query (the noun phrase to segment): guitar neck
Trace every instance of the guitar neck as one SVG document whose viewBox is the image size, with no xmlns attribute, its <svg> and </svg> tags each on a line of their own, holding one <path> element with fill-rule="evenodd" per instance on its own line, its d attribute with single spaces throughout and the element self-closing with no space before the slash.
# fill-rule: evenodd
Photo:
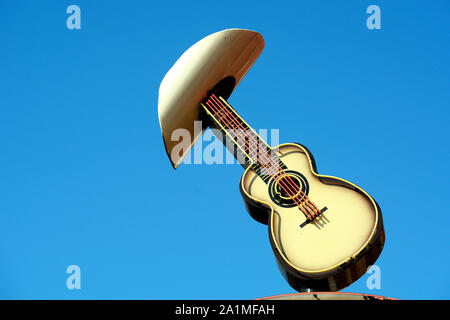
<svg viewBox="0 0 450 320">
<path fill-rule="evenodd" d="M 276 173 L 280 170 L 285 167 L 278 159 L 274 162 L 272 149 L 242 118 L 226 100 L 220 96 L 216 96 L 213 94 L 201 104 L 208 118 L 210 119 L 212 127 L 219 130 L 222 141 L 227 148 L 244 168 L 250 165 L 254 164 L 257 170 L 262 167 L 271 166 L 277 166 L 277 171 L 270 170 L 271 173 Z M 270 174 L 261 174 L 266 178 Z M 215 131 L 216 136 L 219 135 Z"/>
</svg>

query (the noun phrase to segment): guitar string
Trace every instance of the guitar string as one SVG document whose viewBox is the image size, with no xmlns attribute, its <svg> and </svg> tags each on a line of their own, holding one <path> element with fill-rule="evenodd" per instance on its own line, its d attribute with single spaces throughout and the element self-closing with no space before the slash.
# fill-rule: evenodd
<svg viewBox="0 0 450 320">
<path fill-rule="evenodd" d="M 207 101 L 206 104 L 212 108 L 214 109 L 214 114 L 218 115 L 221 119 L 223 122 L 227 122 L 227 126 L 228 124 L 229 126 L 228 121 L 223 121 L 226 119 L 222 119 L 222 117 L 218 111 L 216 111 L 216 109 L 212 106 L 216 106 L 211 102 Z M 303 214 L 304 212 L 308 218 L 311 219 L 311 217 L 308 213 L 303 210 L 302 209 Z M 237 140 L 240 141 L 240 136 L 236 135 Z M 247 147 L 247 146 L 244 141 L 244 149 Z M 295 199 L 294 200 L 297 205 L 299 205 Z M 244 150 L 244 154 L 246 153 L 245 150 Z M 282 188 L 286 191 L 284 187 Z"/>
<path fill-rule="evenodd" d="M 294 182 L 290 181 L 291 179 L 284 171 L 281 167 L 278 167 L 282 170 L 274 169 L 278 171 L 271 171 L 268 170 L 281 186 L 291 197 L 291 198 L 297 205 L 302 212 L 311 220 L 321 212 L 318 209 L 301 189 L 298 190 L 302 196 L 300 200 L 300 205 L 296 200 L 296 196 L 294 191 L 294 195 L 289 193 L 293 190 L 289 189 L 292 187 L 296 189 Z M 233 122 L 237 123 L 238 127 L 241 127 L 246 132 L 242 125 L 228 110 L 225 105 L 220 102 L 214 94 L 211 96 L 218 101 L 222 108 L 221 109 L 228 113 Z M 288 184 L 284 185 L 284 178 L 285 176 Z M 279 178 L 275 177 L 281 172 L 281 177 Z M 249 145 L 253 143 L 249 138 Z M 302 204 L 301 200 L 306 199 Z M 282 186 L 284 186 L 290 191 L 288 191 Z M 255 135 L 257 134 L 249 130 Z M 264 152 L 263 155 L 268 156 Z M 316 207 L 317 211 L 313 209 Z M 273 160 L 270 156 L 269 159 Z M 246 146 L 244 142 L 244 148 Z M 263 166 L 265 165 L 260 162 Z M 312 209 L 311 205 L 314 207 Z M 248 149 L 250 150 L 250 146 Z"/>
<path fill-rule="evenodd" d="M 305 198 L 306 208 L 311 212 L 313 216 L 316 214 L 320 214 L 320 211 L 315 205 L 303 191 L 303 190 L 299 189 L 299 192 L 303 195 L 301 199 Z M 226 106 L 213 94 L 212 93 L 212 97 L 219 102 L 219 103 L 222 107 L 223 110 L 230 115 L 230 118 L 234 118 L 234 122 L 238 124 L 245 132 L 245 128 L 242 127 L 242 123 L 237 120 L 236 118 Z M 286 178 L 287 181 L 289 185 L 295 189 L 296 187 L 290 176 L 288 175 L 278 163 L 276 163 L 280 170 L 276 169 L 278 171 L 274 172 L 276 174 L 281 173 L 279 172 L 284 173 L 284 177 L 288 177 Z M 273 161 L 272 157 L 268 156 L 265 152 L 263 155 L 269 157 L 269 159 Z M 258 136 L 250 129 L 249 131 L 253 133 L 256 137 L 257 138 Z M 295 196 L 290 195 L 294 198 Z M 280 177 L 281 180 L 283 177 Z M 250 143 L 250 139 L 249 137 L 249 141 Z M 226 103 L 225 100 L 224 103 Z M 255 143 L 257 143 L 256 140 Z M 259 154 L 258 151 L 257 154 Z"/>
<path fill-rule="evenodd" d="M 291 196 L 291 198 L 308 218 L 312 220 L 313 217 L 318 213 L 306 203 L 307 207 L 303 209 L 302 203 L 297 203 L 297 196 L 294 191 L 294 195 L 291 194 L 292 191 L 288 185 L 283 183 L 284 182 L 283 177 L 287 177 L 286 182 L 290 184 L 292 183 L 291 187 L 295 187 L 292 181 L 289 182 L 291 179 L 284 171 L 280 166 L 281 170 L 276 172 L 268 170 L 274 178 L 278 173 L 282 173 L 284 172 L 284 176 L 280 177 L 277 181 L 283 189 L 285 191 Z M 221 110 L 226 110 L 225 113 L 228 113 L 228 118 L 234 118 L 232 121 L 238 124 L 238 127 L 240 127 L 245 131 L 246 131 L 239 122 L 228 112 L 225 106 L 219 101 L 221 106 Z M 302 199 L 306 197 L 307 198 L 306 194 L 300 189 L 299 190 L 302 195 Z M 218 112 L 215 108 L 214 112 L 221 118 L 223 117 L 219 114 L 220 110 Z M 254 147 L 252 140 L 248 136 L 249 140 L 249 144 Z M 226 120 L 228 126 L 231 123 L 224 117 L 222 121 Z M 244 137 L 244 148 L 247 147 Z M 212 106 L 214 101 L 209 101 L 206 103 L 210 102 L 212 108 Z M 257 161 L 264 167 L 266 166 L 260 162 L 259 162 L 257 157 Z M 249 145 L 248 149 L 251 153 L 250 146 Z M 265 156 L 269 156 L 264 153 L 263 154 Z M 215 105 L 218 109 L 220 108 L 216 105 Z M 261 153 L 255 152 L 259 155 Z M 310 201 L 308 198 L 307 200 L 309 203 Z M 270 156 L 269 159 L 273 160 Z M 214 95 L 212 96 L 217 99 Z M 239 140 L 239 137 L 236 138 Z M 232 125 L 229 127 L 233 127 Z"/>
<path fill-rule="evenodd" d="M 277 168 L 273 170 L 277 170 L 272 172 L 274 179 L 278 173 L 284 174 L 284 177 L 286 177 L 289 179 L 286 179 L 290 186 L 294 188 L 294 191 L 296 187 L 290 176 L 283 170 L 281 166 L 273 160 L 273 158 L 268 155 L 269 154 L 263 153 L 264 156 L 269 158 L 270 160 L 274 161 L 273 164 L 274 164 L 279 168 Z M 233 118 L 233 122 L 237 123 L 237 125 L 241 127 L 244 131 L 248 131 L 242 126 L 242 124 L 232 113 L 213 93 L 212 97 L 221 105 L 223 110 L 230 115 L 230 118 Z M 308 201 L 313 205 L 314 205 L 303 191 L 303 190 L 299 189 L 299 191 L 303 194 L 302 199 L 304 198 Z M 255 136 L 255 143 L 257 144 L 256 140 L 258 140 L 258 135 L 249 128 L 251 133 Z M 314 206 L 316 210 L 318 211 L 314 213 L 319 213 L 319 210 Z M 257 154 L 259 154 L 258 151 Z M 281 176 L 280 179 L 282 178 Z"/>
<path fill-rule="evenodd" d="M 292 198 L 296 204 L 305 215 L 311 220 L 313 219 L 314 213 L 310 211 L 312 210 L 303 209 L 303 207 L 296 200 L 295 196 Z M 221 114 L 214 107 L 214 113 L 220 117 L 222 121 L 227 122 L 227 125 L 229 125 L 229 121 L 223 121 L 227 118 L 222 118 Z M 289 191 L 288 191 L 284 188 L 285 186 L 283 182 L 282 184 L 282 180 L 280 180 L 280 184 L 284 191 L 286 191 L 290 196 L 290 188 L 286 186 L 287 187 Z M 213 104 L 213 101 L 209 102 L 210 101 L 206 101 L 207 105 L 211 107 L 215 106 L 218 108 L 217 106 Z M 246 146 L 250 153 L 250 147 L 247 147 L 247 146 L 244 140 L 244 150 Z M 237 140 L 240 141 L 239 136 L 236 135 Z M 262 165 L 261 161 L 260 164 Z M 244 151 L 245 154 L 245 150 Z"/>
</svg>

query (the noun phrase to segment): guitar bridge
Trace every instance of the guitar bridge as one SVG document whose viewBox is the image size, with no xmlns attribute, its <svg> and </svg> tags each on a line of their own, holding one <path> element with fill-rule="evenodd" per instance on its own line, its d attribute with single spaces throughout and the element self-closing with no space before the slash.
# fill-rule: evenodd
<svg viewBox="0 0 450 320">
<path fill-rule="evenodd" d="M 319 214 L 316 216 L 311 220 L 307 219 L 306 221 L 301 224 L 300 223 L 300 228 L 303 228 L 304 227 L 318 217 L 328 209 L 329 208 L 325 207 L 321 209 Z"/>
</svg>

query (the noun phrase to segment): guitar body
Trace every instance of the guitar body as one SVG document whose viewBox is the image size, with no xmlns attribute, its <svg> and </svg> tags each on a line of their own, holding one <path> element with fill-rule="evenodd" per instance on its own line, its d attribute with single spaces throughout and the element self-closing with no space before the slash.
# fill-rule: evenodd
<svg viewBox="0 0 450 320">
<path fill-rule="evenodd" d="M 317 173 L 314 160 L 310 152 L 301 144 L 289 143 L 278 146 L 278 157 L 287 166 L 286 173 L 296 180 L 301 188 L 323 213 L 310 222 L 298 207 L 277 199 L 276 183 L 272 177 L 268 182 L 257 174 L 253 165 L 248 167 L 241 179 L 240 189 L 250 215 L 258 221 L 268 225 L 270 242 L 280 270 L 291 286 L 299 291 L 337 291 L 349 285 L 366 273 L 368 267 L 373 264 L 381 253 L 384 243 L 384 230 L 380 208 L 373 198 L 356 185 L 336 177 L 322 176 Z"/>
</svg>

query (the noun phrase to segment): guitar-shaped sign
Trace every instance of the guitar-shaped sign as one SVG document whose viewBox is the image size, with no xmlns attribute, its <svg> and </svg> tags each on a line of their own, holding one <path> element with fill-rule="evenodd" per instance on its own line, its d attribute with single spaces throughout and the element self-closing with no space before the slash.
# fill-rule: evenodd
<svg viewBox="0 0 450 320">
<path fill-rule="evenodd" d="M 249 30 L 231 29 L 211 35 L 190 48 L 167 74 L 160 88 L 160 121 L 167 151 L 170 156 L 174 145 L 168 142 L 166 129 L 171 132 L 178 126 L 192 131 L 191 120 L 201 120 L 210 127 L 215 128 L 225 145 L 246 169 L 238 185 L 247 209 L 255 220 L 268 225 L 270 242 L 280 270 L 291 286 L 299 291 L 337 291 L 349 285 L 362 276 L 378 257 L 384 245 L 384 230 L 380 208 L 374 199 L 364 190 L 352 183 L 342 179 L 318 174 L 313 156 L 305 146 L 297 143 L 287 143 L 271 148 L 226 101 L 262 50 L 263 45 L 262 38 L 258 33 Z M 185 101 L 186 104 L 176 105 L 173 101 L 180 95 L 188 96 L 188 90 L 192 101 Z M 175 159 L 171 158 L 175 168 L 180 164 L 186 152 Z M 183 121 L 174 121 L 177 115 L 184 115 Z M 168 88 L 172 88 L 171 99 L 167 99 Z M 199 83 L 191 80 L 200 78 Z"/>
</svg>

